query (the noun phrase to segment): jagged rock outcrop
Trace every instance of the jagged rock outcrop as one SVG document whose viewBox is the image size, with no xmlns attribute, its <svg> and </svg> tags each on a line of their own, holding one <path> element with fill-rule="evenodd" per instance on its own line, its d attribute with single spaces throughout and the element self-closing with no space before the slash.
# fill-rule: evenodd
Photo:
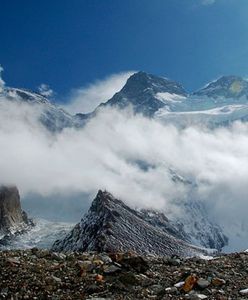
<svg viewBox="0 0 248 300">
<path fill-rule="evenodd" d="M 18 189 L 14 186 L 1 186 L 0 189 L 0 234 L 6 238 L 6 235 L 12 235 L 27 230 L 34 223 L 28 217 L 26 213 L 21 208 L 20 197 Z"/>
<path fill-rule="evenodd" d="M 111 194 L 107 192 L 99 191 L 88 212 L 85 216 L 64 239 L 56 241 L 51 249 L 54 251 L 94 251 L 101 252 L 132 251 L 139 254 L 170 255 L 191 256 L 206 252 L 202 248 L 195 247 L 172 235 L 171 231 L 166 232 L 165 228 L 160 228 L 147 220 L 147 216 L 144 216 L 142 212 L 138 212 L 132 209 L 119 200 L 114 198 Z"/>
</svg>

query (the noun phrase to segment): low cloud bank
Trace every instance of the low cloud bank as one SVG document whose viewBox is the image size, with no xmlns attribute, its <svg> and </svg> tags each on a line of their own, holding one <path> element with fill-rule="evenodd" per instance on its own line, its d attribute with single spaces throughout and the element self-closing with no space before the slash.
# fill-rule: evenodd
<svg viewBox="0 0 248 300">
<path fill-rule="evenodd" d="M 247 232 L 247 217 L 248 203 L 247 199 L 248 157 L 248 124 L 235 123 L 231 128 L 219 128 L 213 131 L 192 127 L 181 130 L 171 125 L 164 125 L 154 120 L 150 120 L 140 116 L 134 116 L 131 111 L 122 112 L 112 109 L 104 109 L 82 129 L 66 129 L 54 136 L 41 126 L 38 120 L 41 111 L 36 107 L 7 101 L 0 101 L 0 182 L 4 184 L 17 184 L 23 196 L 32 193 L 37 193 L 44 197 L 53 195 L 57 193 L 85 193 L 93 196 L 99 189 L 107 189 L 116 196 L 123 199 L 133 206 L 144 207 L 152 207 L 174 212 L 177 208 L 177 202 L 186 201 L 189 196 L 206 202 L 213 218 L 228 227 Z M 191 181 L 192 185 L 173 180 L 171 174 L 171 170 Z M 195 192 L 190 194 L 193 184 Z"/>
</svg>

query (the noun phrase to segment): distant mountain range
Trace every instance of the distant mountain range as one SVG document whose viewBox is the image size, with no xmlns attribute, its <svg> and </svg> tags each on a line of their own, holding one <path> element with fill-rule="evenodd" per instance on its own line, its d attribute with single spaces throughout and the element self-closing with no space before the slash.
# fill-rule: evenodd
<svg viewBox="0 0 248 300">
<path fill-rule="evenodd" d="M 248 81 L 238 76 L 224 76 L 208 84 L 201 89 L 193 93 L 189 93 L 177 82 L 143 72 L 137 72 L 129 78 L 123 88 L 110 99 L 98 106 L 92 113 L 86 114 L 79 112 L 73 116 L 55 104 L 53 104 L 45 97 L 37 93 L 22 89 L 6 87 L 0 92 L 0 99 L 7 99 L 11 101 L 20 101 L 37 106 L 41 109 L 40 118 L 41 123 L 52 132 L 57 132 L 67 127 L 81 127 L 90 119 L 94 117 L 103 107 L 115 107 L 121 109 L 131 107 L 135 113 L 139 113 L 147 117 L 156 119 L 166 123 L 172 123 L 177 126 L 182 127 L 190 125 L 205 125 L 210 127 L 225 126 L 235 121 L 239 120 L 244 122 L 248 121 Z"/>
</svg>

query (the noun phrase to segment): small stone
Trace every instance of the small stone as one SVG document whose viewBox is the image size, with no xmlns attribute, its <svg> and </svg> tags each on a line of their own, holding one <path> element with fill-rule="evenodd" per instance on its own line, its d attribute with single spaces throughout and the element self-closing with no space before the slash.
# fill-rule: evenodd
<svg viewBox="0 0 248 300">
<path fill-rule="evenodd" d="M 105 263 L 105 264 L 109 264 L 112 263 L 112 259 L 107 255 L 101 254 L 99 255 L 99 259 Z"/>
<path fill-rule="evenodd" d="M 141 273 L 145 273 L 149 268 L 147 261 L 144 258 L 140 256 L 132 256 L 128 257 L 123 257 L 123 259 L 119 261 L 118 262 L 123 266 L 127 268 L 131 268 L 135 270 L 137 272 Z"/>
<path fill-rule="evenodd" d="M 105 264 L 104 263 L 102 260 L 96 259 L 98 260 L 94 260 L 93 263 L 93 264 L 97 266 L 101 266 Z"/>
<path fill-rule="evenodd" d="M 98 274 L 95 276 L 95 280 L 98 282 L 103 282 L 103 278 L 104 279 L 102 275 Z"/>
<path fill-rule="evenodd" d="M 238 292 L 242 295 L 248 295 L 248 287 L 247 289 L 243 289 Z"/>
<path fill-rule="evenodd" d="M 200 278 L 197 280 L 197 284 L 199 288 L 203 289 L 207 288 L 210 284 L 210 282 L 209 281 L 204 279 L 205 278 Z"/>
<path fill-rule="evenodd" d="M 224 279 L 223 279 L 216 277 L 214 278 L 213 278 L 211 283 L 215 286 L 221 286 L 227 283 L 226 282 Z"/>
<path fill-rule="evenodd" d="M 13 265 L 19 265 L 21 263 L 19 258 L 17 257 L 12 257 L 14 258 L 9 258 L 8 257 L 7 262 Z"/>
<path fill-rule="evenodd" d="M 173 286 L 175 287 L 169 287 L 165 289 L 166 294 L 167 293 L 174 294 L 178 293 L 178 291 L 177 287 Z"/>
<path fill-rule="evenodd" d="M 55 282 L 60 283 L 63 281 L 59 278 L 55 276 L 52 276 L 52 278 Z"/>
<path fill-rule="evenodd" d="M 52 258 L 58 261 L 61 261 L 66 259 L 66 255 L 62 253 L 53 252 L 51 256 L 52 256 Z"/>
<path fill-rule="evenodd" d="M 148 286 L 150 285 L 151 281 L 152 280 L 145 275 L 143 274 L 137 274 L 136 276 L 135 274 L 135 278 L 137 279 L 139 285 L 143 287 Z"/>
<path fill-rule="evenodd" d="M 209 298 L 206 296 L 207 295 L 201 294 L 191 293 L 193 294 L 189 294 L 187 298 L 187 299 L 194 300 L 201 300 Z"/>
<path fill-rule="evenodd" d="M 174 287 L 179 288 L 181 288 L 184 284 L 186 282 L 182 281 L 180 282 L 179 282 L 175 284 L 174 283 Z"/>
<path fill-rule="evenodd" d="M 87 261 L 78 261 L 77 264 L 80 268 L 82 270 L 87 271 L 91 271 L 94 267 L 94 266 L 91 261 L 85 260 Z"/>
<path fill-rule="evenodd" d="M 121 268 L 118 267 L 114 265 L 112 265 L 104 267 L 104 274 L 108 275 L 116 273 L 121 271 Z"/>
<path fill-rule="evenodd" d="M 168 259 L 168 263 L 167 261 L 168 265 L 176 266 L 179 266 L 181 264 L 181 260 L 178 258 L 173 258 L 175 257 Z"/>
<path fill-rule="evenodd" d="M 122 274 L 119 278 L 120 282 L 124 283 L 122 284 L 127 284 L 134 285 L 138 283 L 138 281 L 133 273 L 129 272 Z"/>
<path fill-rule="evenodd" d="M 150 285 L 149 290 L 151 290 L 153 294 L 159 294 L 164 290 L 163 286 L 159 284 L 156 284 L 151 286 Z"/>
</svg>

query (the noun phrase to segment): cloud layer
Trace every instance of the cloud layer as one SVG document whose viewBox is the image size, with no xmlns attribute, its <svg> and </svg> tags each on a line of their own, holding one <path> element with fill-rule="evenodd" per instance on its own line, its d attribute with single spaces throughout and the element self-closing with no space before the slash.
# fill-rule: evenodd
<svg viewBox="0 0 248 300">
<path fill-rule="evenodd" d="M 108 100 L 117 92 L 124 86 L 127 80 L 135 71 L 126 71 L 128 72 L 123 72 L 111 75 L 102 80 L 98 80 L 91 84 L 87 86 L 77 89 L 73 90 L 68 100 L 68 104 L 63 107 L 72 114 L 77 113 L 87 113 L 93 111 L 99 104 Z"/>
<path fill-rule="evenodd" d="M 23 197 L 31 192 L 47 197 L 57 193 L 69 195 L 73 193 L 85 193 L 94 196 L 98 189 L 106 189 L 128 202 L 132 206 L 157 208 L 175 212 L 178 202 L 187 201 L 191 186 L 173 181 L 169 170 L 173 169 L 178 174 L 193 182 L 196 189 L 192 197 L 205 202 L 209 208 L 212 217 L 217 220 L 229 230 L 238 232 L 247 236 L 247 211 L 248 207 L 247 194 L 248 162 L 248 125 L 237 123 L 231 128 L 221 128 L 211 131 L 195 127 L 191 127 L 181 130 L 169 125 L 164 125 L 156 121 L 133 115 L 131 111 L 122 112 L 111 109 L 104 109 L 82 129 L 67 129 L 55 136 L 51 134 L 42 127 L 38 120 L 41 110 L 34 106 L 5 101 L 0 101 L 0 182 L 6 184 L 17 184 Z"/>
</svg>

